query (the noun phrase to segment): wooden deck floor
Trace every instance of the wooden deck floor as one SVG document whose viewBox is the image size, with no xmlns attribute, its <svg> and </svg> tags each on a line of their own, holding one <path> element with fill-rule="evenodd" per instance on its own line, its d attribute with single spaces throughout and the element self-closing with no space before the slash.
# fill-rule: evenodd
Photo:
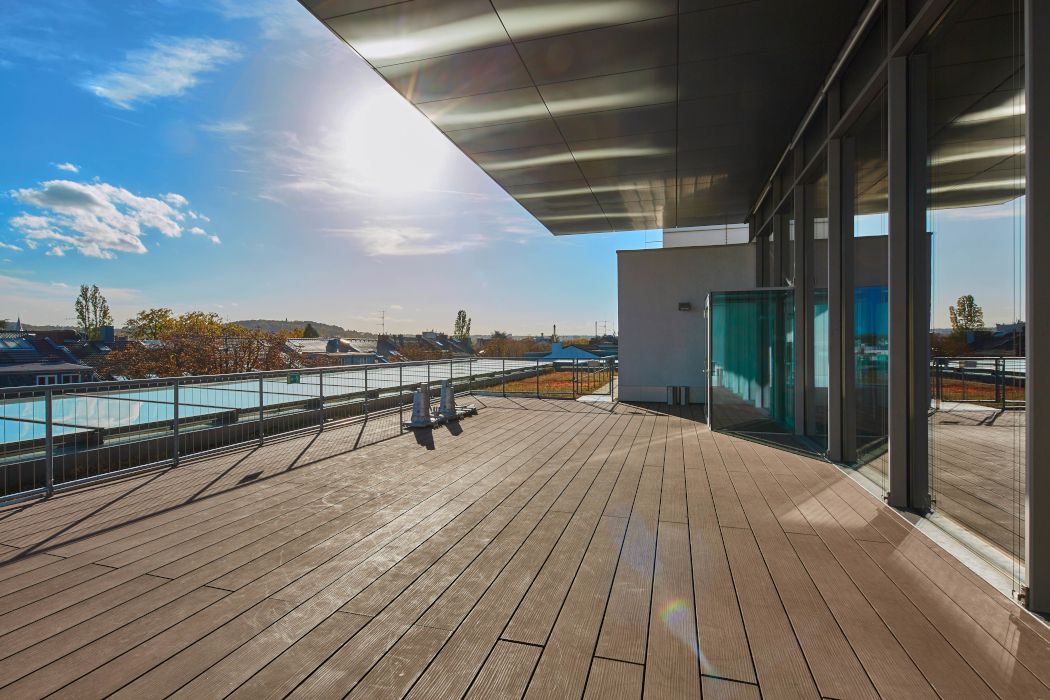
<svg viewBox="0 0 1050 700">
<path fill-rule="evenodd" d="M 159 697 L 550 698 L 819 698 L 1033 698 L 1050 696 L 1050 633 L 831 465 L 710 432 L 699 420 L 624 405 L 486 398 L 481 412 L 456 429 L 401 436 L 390 419 L 272 444 L 0 512 L 0 697 Z"/>
</svg>

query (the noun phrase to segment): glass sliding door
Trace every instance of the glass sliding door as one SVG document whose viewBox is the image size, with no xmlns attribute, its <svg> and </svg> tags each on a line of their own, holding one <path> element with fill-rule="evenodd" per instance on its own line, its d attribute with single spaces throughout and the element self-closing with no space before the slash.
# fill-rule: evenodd
<svg viewBox="0 0 1050 700">
<path fill-rule="evenodd" d="M 712 428 L 759 438 L 792 434 L 794 427 L 794 290 L 781 288 L 728 292 L 711 292 L 708 303 L 710 396 L 709 401 L 709 420 Z"/>
<path fill-rule="evenodd" d="M 848 397 L 854 413 L 853 445 L 856 463 L 885 489 L 888 458 L 888 153 L 886 95 L 884 90 L 868 108 L 851 130 L 847 138 L 853 161 L 847 164 L 846 177 L 851 178 L 852 204 L 852 299 L 853 331 L 852 356 L 847 356 L 847 366 L 853 366 L 853 397 Z"/>
<path fill-rule="evenodd" d="M 1019 581 L 1022 577 L 1024 545 L 1025 458 L 1024 446 L 1025 338 L 1024 278 L 1025 120 L 1023 14 L 1021 2 L 1000 2 L 992 13 L 988 3 L 964 0 L 956 4 L 921 49 L 928 69 L 928 173 L 927 226 L 931 256 L 928 455 L 933 513 L 949 517 L 990 546 L 974 548 Z"/>
</svg>

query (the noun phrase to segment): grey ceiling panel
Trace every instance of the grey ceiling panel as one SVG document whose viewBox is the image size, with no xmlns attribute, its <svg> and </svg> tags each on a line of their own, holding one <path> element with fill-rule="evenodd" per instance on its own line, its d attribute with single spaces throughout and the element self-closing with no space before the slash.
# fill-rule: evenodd
<svg viewBox="0 0 1050 700">
<path fill-rule="evenodd" d="M 481 153 L 536 146 L 563 144 L 564 140 L 553 120 L 544 119 L 445 132 L 449 138 L 469 156 Z"/>
<path fill-rule="evenodd" d="M 591 31 L 558 36 L 518 43 L 517 48 L 537 85 L 658 67 L 675 65 L 677 20 L 674 16 Z"/>
<path fill-rule="evenodd" d="M 507 43 L 508 38 L 501 22 L 488 0 L 413 0 L 406 2 L 328 19 L 328 25 L 370 63 L 378 67 L 464 52 Z"/>
<path fill-rule="evenodd" d="M 399 91 L 545 226 L 557 235 L 654 227 L 682 227 L 743 221 L 868 0 L 368 0 L 302 0 L 303 4 L 341 36 Z M 937 173 L 946 186 L 958 187 L 986 178 L 990 191 L 1001 188 L 1014 155 L 952 161 L 951 152 L 955 131 L 994 143 L 1005 136 L 1003 122 L 959 124 L 959 114 L 995 110 L 994 80 L 1002 80 L 1002 71 L 990 57 L 970 75 L 973 93 L 945 94 L 932 111 L 934 130 L 944 124 L 940 144 L 948 160 Z M 966 67 L 947 65 L 937 67 L 941 80 L 965 84 Z M 874 197 L 883 183 L 870 182 Z"/>
<path fill-rule="evenodd" d="M 564 116 L 556 119 L 559 128 L 565 139 L 571 143 L 590 139 L 672 131 L 677 128 L 674 103 L 656 105 Z"/>
<path fill-rule="evenodd" d="M 463 53 L 382 67 L 378 71 L 403 95 L 415 104 L 474 95 L 531 87 L 533 82 L 513 47 L 509 44 Z"/>
<path fill-rule="evenodd" d="M 513 41 L 521 42 L 540 37 L 566 34 L 615 25 L 631 23 L 663 16 L 676 15 L 678 0 L 492 0 Z"/>
</svg>

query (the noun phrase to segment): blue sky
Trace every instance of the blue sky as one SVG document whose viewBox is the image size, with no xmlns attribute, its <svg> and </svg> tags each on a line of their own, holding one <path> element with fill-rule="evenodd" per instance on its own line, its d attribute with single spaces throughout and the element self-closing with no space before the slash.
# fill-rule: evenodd
<svg viewBox="0 0 1050 700">
<path fill-rule="evenodd" d="M 564 334 L 590 332 L 595 320 L 616 323 L 616 249 L 639 248 L 660 235 L 650 232 L 552 237 L 294 0 L 145 0 L 123 3 L 56 0 L 10 4 L 0 16 L 0 128 L 7 136 L 0 161 L 0 318 L 20 316 L 30 323 L 69 323 L 77 284 L 94 283 L 104 288 L 119 324 L 138 309 L 156 306 L 215 311 L 229 318 L 311 318 L 362 330 L 378 330 L 377 311 L 386 308 L 387 330 L 449 329 L 460 307 L 473 317 L 473 331 L 548 332 L 554 322 Z"/>
</svg>

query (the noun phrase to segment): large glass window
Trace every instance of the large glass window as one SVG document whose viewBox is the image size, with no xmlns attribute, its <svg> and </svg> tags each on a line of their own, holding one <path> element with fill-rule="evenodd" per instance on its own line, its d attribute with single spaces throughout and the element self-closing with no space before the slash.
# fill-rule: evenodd
<svg viewBox="0 0 1050 700">
<path fill-rule="evenodd" d="M 888 154 L 886 96 L 884 91 L 864 113 L 849 134 L 848 143 L 852 158 L 846 176 L 852 178 L 853 206 L 852 232 L 853 286 L 852 290 L 853 334 L 852 360 L 854 391 L 853 401 L 854 423 L 853 437 L 856 462 L 884 487 L 887 468 L 888 428 Z"/>
<path fill-rule="evenodd" d="M 1025 310 L 1023 305 L 1025 160 L 1025 108 L 1021 2 L 1000 3 L 992 13 L 987 3 L 964 0 L 956 4 L 923 49 L 928 70 L 928 199 L 927 222 L 931 259 L 929 359 L 930 375 L 929 450 L 931 497 L 934 512 L 948 516 L 995 547 L 978 549 L 1020 580 L 1024 544 L 1025 458 L 1024 448 Z"/>
<path fill-rule="evenodd" d="M 828 343 L 828 177 L 825 163 L 818 172 L 804 187 L 804 255 L 806 274 L 806 300 L 810 323 L 807 341 L 806 357 L 808 382 L 805 401 L 805 433 L 822 451 L 827 449 L 829 372 Z"/>
</svg>

